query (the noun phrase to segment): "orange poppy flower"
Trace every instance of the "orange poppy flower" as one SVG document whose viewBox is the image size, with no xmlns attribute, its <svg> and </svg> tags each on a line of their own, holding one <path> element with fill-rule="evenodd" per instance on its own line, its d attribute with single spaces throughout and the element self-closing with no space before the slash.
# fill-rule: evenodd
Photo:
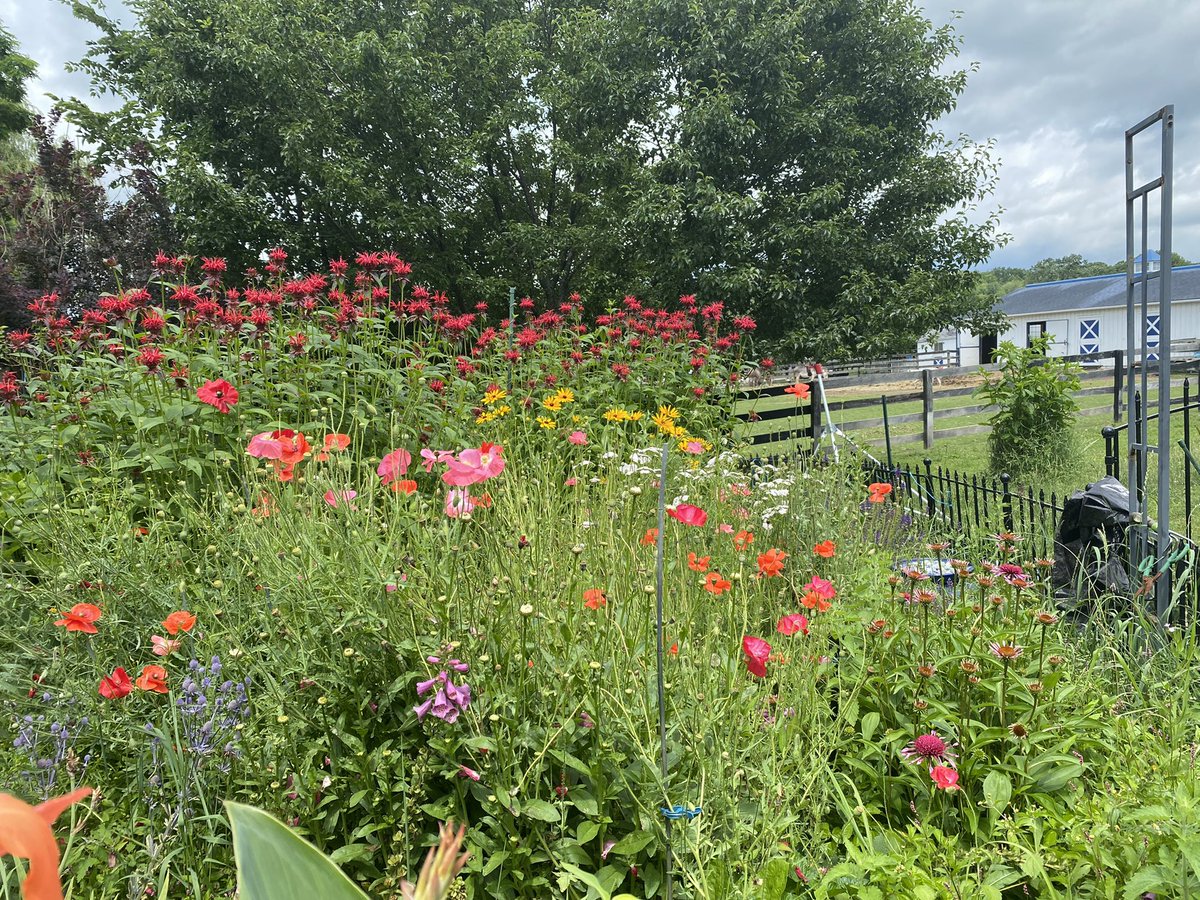
<svg viewBox="0 0 1200 900">
<path fill-rule="evenodd" d="M 698 572 L 706 572 L 710 562 L 711 556 L 698 557 L 694 552 L 688 552 L 688 565 L 691 570 Z"/>
<path fill-rule="evenodd" d="M 607 599 L 605 593 L 602 589 L 595 588 L 584 591 L 583 598 L 585 607 L 595 610 L 607 605 Z"/>
<path fill-rule="evenodd" d="M 834 557 L 836 550 L 836 544 L 831 540 L 826 540 L 816 544 L 813 548 L 814 554 L 823 558 L 830 558 Z"/>
<path fill-rule="evenodd" d="M 784 389 L 784 393 L 792 395 L 801 400 L 806 399 L 810 396 L 811 392 L 809 385 L 802 382 L 798 382 Z"/>
<path fill-rule="evenodd" d="M 805 608 L 819 612 L 823 612 L 828 611 L 831 607 L 831 603 L 825 598 L 815 591 L 810 591 L 803 596 L 801 603 Z"/>
<path fill-rule="evenodd" d="M 97 634 L 97 629 L 94 623 L 101 618 L 102 614 L 100 608 L 93 604 L 87 603 L 77 603 L 62 618 L 53 623 L 57 626 L 64 627 L 70 632 L 74 631 L 92 634 Z"/>
<path fill-rule="evenodd" d="M 730 581 L 725 579 L 717 572 L 709 572 L 706 576 L 703 588 L 717 597 L 730 590 L 732 586 Z"/>
<path fill-rule="evenodd" d="M 679 651 L 679 647 L 678 642 L 674 642 L 668 649 L 668 653 L 673 656 L 677 656 Z"/>
<path fill-rule="evenodd" d="M 390 490 L 397 493 L 402 493 L 406 495 L 410 495 L 416 491 L 418 486 L 416 480 L 406 479 L 392 481 L 389 485 Z"/>
<path fill-rule="evenodd" d="M 28 860 L 27 874 L 22 889 L 25 900 L 62 900 L 63 896 L 58 873 L 59 859 L 59 848 L 51 827 L 64 810 L 92 794 L 92 788 L 83 787 L 63 796 L 52 798 L 36 806 L 32 806 L 9 794 L 0 794 L 0 856 L 7 855 Z"/>
<path fill-rule="evenodd" d="M 754 537 L 752 533 L 745 530 L 741 530 L 734 535 L 733 540 L 735 548 L 739 551 L 744 551 L 753 543 Z"/>
<path fill-rule="evenodd" d="M 878 504 L 884 502 L 886 498 L 893 490 L 893 486 L 889 483 L 872 483 L 868 488 L 869 494 L 868 498 L 869 502 Z"/>
<path fill-rule="evenodd" d="M 317 454 L 316 460 L 321 461 L 328 461 L 330 451 L 338 452 L 346 450 L 351 443 L 351 439 L 349 435 L 337 433 L 326 434 L 323 443 L 323 450 Z"/>
<path fill-rule="evenodd" d="M 188 632 L 192 629 L 196 621 L 196 616 L 185 610 L 180 610 L 172 613 L 162 622 L 164 628 L 171 636 L 175 635 L 181 631 Z"/>
<path fill-rule="evenodd" d="M 757 557 L 759 571 L 761 575 L 770 576 L 777 576 L 782 574 L 783 568 L 783 561 L 789 554 L 776 548 L 772 548 Z"/>
<path fill-rule="evenodd" d="M 649 528 L 639 540 L 639 544 L 642 546 L 647 546 L 656 544 L 658 535 L 658 528 Z"/>
<path fill-rule="evenodd" d="M 144 666 L 142 671 L 135 683 L 138 688 L 147 691 L 166 694 L 168 691 L 167 680 L 167 673 L 164 667 L 152 664 Z"/>
</svg>

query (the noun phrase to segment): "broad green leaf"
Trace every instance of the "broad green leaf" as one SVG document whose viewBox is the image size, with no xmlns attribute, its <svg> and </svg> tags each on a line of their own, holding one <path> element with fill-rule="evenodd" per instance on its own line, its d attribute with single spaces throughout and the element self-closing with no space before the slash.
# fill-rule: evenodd
<svg viewBox="0 0 1200 900">
<path fill-rule="evenodd" d="M 646 831 L 636 831 L 625 836 L 612 848 L 612 852 L 625 856 L 630 856 L 639 852 L 651 843 L 654 839 L 653 833 Z"/>
<path fill-rule="evenodd" d="M 777 858 L 770 861 L 759 874 L 762 881 L 760 896 L 765 900 L 778 900 L 782 898 L 787 885 L 787 880 L 790 868 L 786 860 Z"/>
<path fill-rule="evenodd" d="M 551 823 L 558 823 L 561 819 L 561 815 L 558 809 L 552 804 L 544 800 L 534 799 L 526 802 L 522 811 L 525 816 L 541 821 Z"/>
<path fill-rule="evenodd" d="M 985 777 L 983 785 L 983 792 L 986 803 L 998 814 L 1006 808 L 1012 796 L 1012 785 L 1010 779 L 1004 773 L 997 771 L 992 771 Z"/>
<path fill-rule="evenodd" d="M 237 867 L 238 893 L 240 900 L 294 900 L 299 897 L 320 897 L 324 900 L 366 900 L 366 895 L 356 887 L 332 861 L 278 820 L 259 809 L 230 801 L 225 801 L 233 829 L 233 843 Z"/>
<path fill-rule="evenodd" d="M 600 827 L 598 823 L 590 821 L 585 821 L 578 826 L 576 833 L 576 839 L 579 844 L 585 844 L 591 841 L 598 834 Z"/>
<path fill-rule="evenodd" d="M 867 713 L 862 717 L 861 726 L 862 734 L 864 742 L 870 742 L 880 722 L 880 713 L 872 711 Z"/>
</svg>

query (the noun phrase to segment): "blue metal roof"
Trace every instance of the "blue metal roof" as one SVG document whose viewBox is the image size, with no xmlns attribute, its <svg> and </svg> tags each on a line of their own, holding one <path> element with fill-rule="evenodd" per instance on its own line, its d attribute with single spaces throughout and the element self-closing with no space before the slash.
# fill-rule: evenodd
<svg viewBox="0 0 1200 900">
<path fill-rule="evenodd" d="M 1000 302 L 1000 310 L 1008 316 L 1022 316 L 1044 312 L 1097 309 L 1126 306 L 1126 286 L 1124 273 L 1064 280 L 1055 282 L 1032 284 L 1006 295 Z M 1172 268 L 1172 301 L 1200 299 L 1200 264 Z M 1151 303 L 1157 303 L 1160 278 L 1153 274 L 1148 280 L 1148 295 Z M 1140 282 L 1135 288 L 1136 296 L 1140 299 L 1141 289 Z"/>
</svg>

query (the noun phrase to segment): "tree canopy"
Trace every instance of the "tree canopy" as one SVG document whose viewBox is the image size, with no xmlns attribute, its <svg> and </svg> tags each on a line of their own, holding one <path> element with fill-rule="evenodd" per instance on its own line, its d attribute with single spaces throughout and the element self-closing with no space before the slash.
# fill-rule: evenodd
<svg viewBox="0 0 1200 900">
<path fill-rule="evenodd" d="M 13 35 L 0 22 L 0 142 L 14 135 L 24 132 L 32 122 L 31 113 L 26 103 L 25 82 L 36 73 L 36 65 L 32 60 L 18 52 L 17 43 Z"/>
<path fill-rule="evenodd" d="M 597 303 L 631 291 L 657 299 L 692 292 L 760 316 L 760 335 L 797 354 L 876 354 L 906 348 L 935 327 L 972 324 L 990 314 L 967 270 L 986 259 L 997 241 L 995 216 L 972 223 L 965 210 L 987 198 L 995 176 L 988 147 L 937 133 L 936 121 L 956 104 L 967 74 L 950 66 L 959 44 L 951 27 L 933 28 L 908 0 L 422 0 L 131 0 L 136 23 L 125 30 L 83 0 L 74 9 L 104 29 L 81 64 L 97 87 L 127 100 L 118 112 L 98 115 L 76 101 L 70 112 L 111 164 L 132 147 L 150 147 L 192 250 L 248 262 L 263 247 L 286 244 L 295 258 L 315 264 L 365 248 L 397 249 L 429 280 L 464 302 L 499 298 L 507 286 L 554 303 L 577 291 Z"/>
</svg>

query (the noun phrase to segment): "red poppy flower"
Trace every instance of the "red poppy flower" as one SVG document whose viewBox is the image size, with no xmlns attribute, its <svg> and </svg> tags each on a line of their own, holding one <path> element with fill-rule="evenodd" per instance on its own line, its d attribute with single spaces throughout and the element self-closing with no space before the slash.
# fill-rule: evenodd
<svg viewBox="0 0 1200 900">
<path fill-rule="evenodd" d="M 732 586 L 730 581 L 722 578 L 720 574 L 716 572 L 709 572 L 706 577 L 705 582 L 703 586 L 705 590 L 716 596 L 718 596 L 730 590 Z"/>
<path fill-rule="evenodd" d="M 136 682 L 136 686 L 145 691 L 168 694 L 167 673 L 164 667 L 152 664 L 144 666 L 142 671 Z"/>
<path fill-rule="evenodd" d="M 784 389 L 784 393 L 792 395 L 801 400 L 806 399 L 810 396 L 811 390 L 808 384 L 802 382 L 798 382 Z"/>
<path fill-rule="evenodd" d="M 65 614 L 63 618 L 54 622 L 56 626 L 65 627 L 68 632 L 76 631 L 91 634 L 97 634 L 97 629 L 94 623 L 101 618 L 102 614 L 100 608 L 91 603 L 78 603 L 73 606 L 70 611 Z"/>
<path fill-rule="evenodd" d="M 748 635 L 743 638 L 743 651 L 745 655 L 747 668 L 750 673 L 760 678 L 766 676 L 766 663 L 771 654 L 771 646 L 764 639 Z"/>
<path fill-rule="evenodd" d="M 418 487 L 416 480 L 406 479 L 401 479 L 392 482 L 388 485 L 389 489 L 397 493 L 402 493 L 406 495 L 410 495 L 416 491 Z"/>
<path fill-rule="evenodd" d="M 888 495 L 892 492 L 893 486 L 889 483 L 873 483 L 868 487 L 869 495 L 868 500 L 872 503 L 883 503 Z"/>
<path fill-rule="evenodd" d="M 809 633 L 809 624 L 807 618 L 801 613 L 786 615 L 779 619 L 777 626 L 777 632 L 786 636 L 791 636 L 801 631 L 806 637 Z"/>
<path fill-rule="evenodd" d="M 338 433 L 331 433 L 324 436 L 322 452 L 318 453 L 316 459 L 323 462 L 328 460 L 330 452 L 340 452 L 346 450 L 352 441 L 349 435 Z"/>
<path fill-rule="evenodd" d="M 111 674 L 102 678 L 98 688 L 99 695 L 107 699 L 117 699 L 127 696 L 133 689 L 132 683 L 124 667 L 116 667 Z"/>
<path fill-rule="evenodd" d="M 802 605 L 807 609 L 819 612 L 827 612 L 831 607 L 831 603 L 819 593 L 815 591 L 808 591 L 803 597 L 801 601 Z"/>
<path fill-rule="evenodd" d="M 770 576 L 777 576 L 782 574 L 784 564 L 783 560 L 787 557 L 787 553 L 776 548 L 772 548 L 757 557 L 759 571 L 761 575 Z"/>
<path fill-rule="evenodd" d="M 639 540 L 639 544 L 642 546 L 648 546 L 656 543 L 658 535 L 658 528 L 649 528 Z"/>
<path fill-rule="evenodd" d="M 229 382 L 223 379 L 219 379 L 206 382 L 197 388 L 197 397 L 200 401 L 213 407 L 223 414 L 229 413 L 232 406 L 238 402 L 239 393 Z"/>
<path fill-rule="evenodd" d="M 836 549 L 836 544 L 831 540 L 826 540 L 816 544 L 813 548 L 814 554 L 823 558 L 831 558 L 835 555 Z"/>
<path fill-rule="evenodd" d="M 607 605 L 607 599 L 605 593 L 602 589 L 595 588 L 584 591 L 583 595 L 585 607 L 595 610 Z"/>
<path fill-rule="evenodd" d="M 936 765 L 931 768 L 930 774 L 937 788 L 941 790 L 952 791 L 961 789 L 958 784 L 959 774 L 956 770 L 948 766 Z"/>
<path fill-rule="evenodd" d="M 707 513 L 702 509 L 691 504 L 682 503 L 673 508 L 666 511 L 668 515 L 684 524 L 692 526 L 703 526 L 707 520 Z"/>
<path fill-rule="evenodd" d="M 703 572 L 707 571 L 711 557 L 709 556 L 699 557 L 693 552 L 688 552 L 688 565 L 691 570 L 699 572 Z"/>
<path fill-rule="evenodd" d="M 753 542 L 754 536 L 751 532 L 744 530 L 740 530 L 734 535 L 733 540 L 735 548 L 739 551 L 745 551 Z"/>
<path fill-rule="evenodd" d="M 674 642 L 668 649 L 668 653 L 673 656 L 677 656 L 679 651 L 679 647 L 678 642 Z"/>
<path fill-rule="evenodd" d="M 175 635 L 181 631 L 188 632 L 192 629 L 196 621 L 196 616 L 185 610 L 180 610 L 171 613 L 162 623 L 165 630 L 171 635 Z"/>
</svg>

